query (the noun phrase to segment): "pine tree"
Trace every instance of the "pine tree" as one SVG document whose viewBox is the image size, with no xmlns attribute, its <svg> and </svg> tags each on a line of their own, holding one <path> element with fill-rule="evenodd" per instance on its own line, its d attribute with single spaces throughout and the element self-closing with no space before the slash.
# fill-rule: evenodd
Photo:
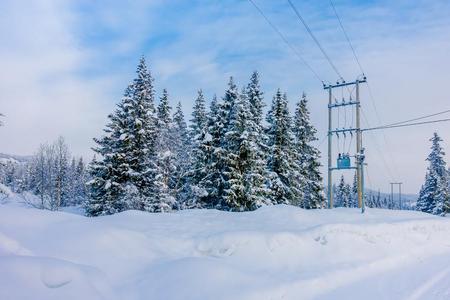
<svg viewBox="0 0 450 300">
<path fill-rule="evenodd" d="M 86 215 L 93 216 L 116 213 L 128 208 L 134 208 L 149 211 L 157 211 L 166 209 L 166 205 L 160 205 L 161 180 L 159 176 L 156 151 L 157 141 L 157 119 L 154 104 L 154 97 L 153 80 L 147 68 L 144 58 L 142 57 L 136 70 L 137 75 L 132 84 L 128 86 L 122 99 L 114 113 L 109 116 L 109 122 L 104 130 L 105 134 L 102 138 L 93 140 L 98 144 L 94 151 L 101 157 L 92 162 L 89 170 L 93 179 L 89 182 L 90 190 L 90 199 L 86 207 Z M 129 190 L 133 191 L 133 198 L 126 194 Z M 134 199 L 130 204 L 130 198 Z M 137 189 L 137 196 L 134 194 Z"/>
<path fill-rule="evenodd" d="M 89 195 L 89 200 L 86 204 L 86 214 L 89 216 L 96 216 L 116 213 L 125 209 L 125 203 L 123 202 L 124 192 L 124 187 L 130 180 L 127 165 L 126 154 L 123 150 L 126 136 L 122 136 L 122 128 L 126 123 L 126 116 L 131 105 L 131 88 L 127 88 L 124 97 L 114 113 L 108 116 L 110 121 L 104 130 L 105 134 L 101 139 L 94 139 L 98 146 L 92 149 L 102 158 L 98 159 L 94 158 L 89 167 L 89 172 L 93 178 L 88 184 L 90 188 Z"/>
<path fill-rule="evenodd" d="M 291 204 L 301 197 L 299 190 L 298 182 L 296 182 L 296 176 L 295 171 L 299 169 L 294 160 L 295 156 L 293 152 L 293 138 L 291 130 L 291 120 L 287 105 L 287 98 L 278 90 L 272 101 L 271 109 L 268 112 L 266 120 L 268 124 L 267 132 L 268 140 L 269 154 L 267 164 L 268 163 L 270 196 L 274 204 Z"/>
<path fill-rule="evenodd" d="M 264 106 L 263 93 L 260 88 L 258 72 L 254 71 L 251 77 L 250 81 L 242 95 L 245 96 L 248 103 L 249 109 L 248 136 L 254 162 L 253 162 L 250 174 L 248 180 L 251 184 L 253 192 L 257 197 L 255 200 L 258 206 L 271 204 L 269 197 L 270 191 L 267 187 L 268 181 L 267 161 L 268 157 L 268 138 L 264 129 L 263 123 L 263 110 Z"/>
<path fill-rule="evenodd" d="M 228 187 L 225 191 L 225 203 L 226 207 L 232 210 L 239 211 L 253 210 L 264 204 L 266 200 L 265 197 L 264 178 L 262 172 L 264 169 L 264 162 L 261 157 L 257 140 L 259 131 L 253 120 L 250 110 L 250 104 L 245 94 L 242 92 L 234 102 L 231 108 L 230 120 L 225 138 L 226 152 L 226 162 L 227 166 L 225 174 L 228 180 Z"/>
<path fill-rule="evenodd" d="M 347 203 L 346 196 L 346 185 L 345 180 L 343 175 L 342 175 L 339 182 L 338 186 L 336 188 L 336 193 L 334 206 L 337 207 L 346 207 L 346 201 Z"/>
<path fill-rule="evenodd" d="M 205 99 L 202 90 L 199 90 L 194 105 L 192 113 L 192 118 L 190 121 L 190 137 L 192 141 L 192 150 L 191 157 L 192 165 L 191 170 L 189 173 L 189 195 L 185 207 L 190 208 L 201 207 L 205 201 L 203 199 L 207 194 L 205 187 L 201 185 L 202 181 L 207 175 L 207 168 L 209 161 L 208 147 L 207 143 L 208 143 L 207 139 L 209 135 L 208 130 L 208 117 L 206 112 Z"/>
<path fill-rule="evenodd" d="M 204 197 L 202 197 L 202 206 L 227 210 L 232 208 L 228 206 L 226 195 L 226 190 L 230 188 L 230 184 L 228 175 L 230 166 L 229 154 L 228 152 L 229 148 L 227 136 L 230 126 L 232 110 L 239 96 L 236 85 L 234 83 L 233 78 L 230 78 L 227 91 L 221 102 L 217 104 L 215 108 L 216 112 L 211 121 L 211 125 L 208 129 L 207 139 L 208 149 L 208 162 L 206 172 L 207 176 L 202 179 L 199 185 L 204 192 Z"/>
<path fill-rule="evenodd" d="M 437 184 L 435 193 L 434 198 L 434 204 L 435 202 L 432 212 L 432 214 L 441 216 L 445 216 L 448 211 L 449 204 L 450 198 L 449 185 L 448 180 L 448 176 L 445 174 L 443 177 L 439 178 Z"/>
<path fill-rule="evenodd" d="M 172 175 L 170 188 L 174 190 L 178 208 L 182 207 L 186 202 L 189 195 L 189 184 L 188 171 L 191 166 L 191 162 L 190 157 L 192 149 L 191 143 L 191 139 L 189 138 L 189 134 L 182 109 L 181 102 L 177 104 L 176 110 L 173 116 L 172 134 L 171 134 L 173 143 L 174 161 L 175 170 Z"/>
<path fill-rule="evenodd" d="M 157 111 L 158 121 L 158 141 L 157 152 L 158 160 L 159 180 L 161 184 L 159 188 L 159 199 L 171 209 L 175 204 L 175 194 L 173 190 L 174 186 L 172 179 L 176 170 L 175 161 L 174 143 L 175 143 L 172 129 L 171 110 L 169 103 L 168 93 L 166 89 L 164 89 Z"/>
<path fill-rule="evenodd" d="M 69 175 L 70 181 L 70 205 L 78 205 L 82 204 L 86 201 L 87 193 L 85 184 L 88 180 L 86 173 L 86 167 L 84 163 L 82 156 L 77 160 L 73 157 L 70 168 L 70 177 Z"/>
<path fill-rule="evenodd" d="M 245 94 L 248 100 L 249 104 L 250 117 L 254 124 L 254 125 L 258 131 L 262 131 L 263 127 L 262 125 L 263 119 L 263 110 L 264 106 L 263 93 L 261 90 L 259 82 L 259 77 L 258 72 L 255 71 L 251 76 L 250 81 L 246 89 Z"/>
<path fill-rule="evenodd" d="M 435 132 L 433 136 L 430 140 L 432 143 L 431 152 L 427 158 L 429 165 L 425 179 L 425 182 L 421 189 L 417 203 L 416 209 L 425 212 L 441 215 L 445 215 L 445 209 L 449 200 L 448 174 L 446 168 L 446 164 L 444 160 L 444 156 L 445 154 L 440 144 L 442 140 Z"/>
<path fill-rule="evenodd" d="M 307 106 L 307 101 L 306 96 L 304 93 L 301 100 L 297 102 L 294 119 L 293 130 L 295 140 L 294 141 L 294 147 L 298 153 L 297 163 L 300 167 L 300 171 L 303 190 L 303 198 L 300 205 L 304 208 L 322 208 L 325 204 L 325 198 L 323 193 L 322 178 L 319 168 L 320 166 L 320 151 L 311 144 L 317 140 L 316 136 L 316 129 L 311 125 L 309 113 Z"/>
<path fill-rule="evenodd" d="M 344 194 L 343 203 L 343 207 L 351 207 L 351 188 L 349 184 L 347 182 L 344 187 Z"/>
</svg>

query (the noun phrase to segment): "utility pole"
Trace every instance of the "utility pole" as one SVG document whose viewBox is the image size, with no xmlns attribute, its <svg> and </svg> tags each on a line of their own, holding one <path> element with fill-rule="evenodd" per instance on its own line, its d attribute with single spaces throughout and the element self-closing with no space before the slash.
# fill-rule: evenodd
<svg viewBox="0 0 450 300">
<path fill-rule="evenodd" d="M 328 181 L 328 207 L 333 209 L 332 171 L 337 170 L 352 169 L 356 170 L 357 180 L 358 208 L 359 206 L 364 214 L 365 207 L 364 200 L 364 174 L 363 170 L 365 157 L 362 145 L 362 131 L 360 125 L 360 104 L 359 85 L 366 82 L 366 76 L 363 79 L 348 83 L 344 81 L 335 83 L 336 85 L 324 85 L 324 89 L 328 91 L 329 100 L 328 103 Z M 356 152 L 354 156 L 355 160 L 355 166 L 351 166 L 349 160 L 349 156 L 346 157 L 347 161 L 348 162 L 340 164 L 343 161 L 339 157 L 337 166 L 333 168 L 332 157 L 332 148 L 333 134 L 337 135 L 341 133 L 345 135 L 348 131 L 351 134 L 356 131 Z M 333 109 L 352 105 L 356 107 L 356 128 L 351 128 L 332 129 L 332 115 Z M 349 86 L 355 86 L 355 98 L 354 102 L 350 97 L 347 102 L 343 98 L 341 102 L 337 102 L 333 103 L 333 89 L 347 87 Z"/>
<path fill-rule="evenodd" d="M 393 189 L 394 191 L 394 185 L 396 185 L 398 186 L 399 204 L 400 210 L 404 209 L 403 208 L 402 197 L 402 191 L 401 187 L 403 183 L 401 182 L 390 182 L 391 188 L 391 198 L 392 204 L 394 201 L 394 194 Z"/>
<path fill-rule="evenodd" d="M 332 164 L 332 110 L 332 89 L 330 86 L 329 90 L 329 94 L 328 115 L 328 191 L 327 189 L 328 195 L 328 207 L 329 209 L 333 208 L 333 198 L 332 177 L 332 172 L 330 171 L 330 167 Z"/>
</svg>

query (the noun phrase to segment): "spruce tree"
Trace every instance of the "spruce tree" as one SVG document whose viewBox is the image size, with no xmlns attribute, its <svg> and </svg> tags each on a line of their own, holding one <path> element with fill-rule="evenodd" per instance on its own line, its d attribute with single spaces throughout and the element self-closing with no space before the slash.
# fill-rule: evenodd
<svg viewBox="0 0 450 300">
<path fill-rule="evenodd" d="M 300 167 L 301 179 L 303 191 L 303 198 L 300 205 L 304 208 L 322 208 L 325 204 L 325 198 L 323 193 L 322 178 L 319 168 L 321 164 L 319 163 L 320 155 L 320 151 L 311 144 L 317 140 L 316 135 L 316 129 L 311 125 L 309 113 L 307 106 L 307 99 L 304 93 L 302 97 L 297 103 L 295 111 L 293 128 L 294 138 L 294 146 L 298 154 L 297 159 L 297 163 Z"/>
<path fill-rule="evenodd" d="M 180 209 L 187 199 L 189 191 L 188 171 L 191 166 L 190 154 L 192 150 L 191 143 L 191 139 L 189 138 L 189 134 L 182 109 L 181 102 L 179 102 L 173 115 L 172 135 L 171 133 L 173 143 L 174 163 L 175 169 L 171 177 L 170 188 L 174 191 L 177 203 L 177 207 Z"/>
<path fill-rule="evenodd" d="M 249 180 L 255 193 L 259 196 L 256 201 L 258 206 L 269 204 L 271 203 L 269 199 L 270 190 L 267 188 L 268 180 L 267 162 L 268 156 L 267 154 L 269 149 L 267 145 L 268 139 L 263 124 L 263 109 L 265 105 L 262 92 L 260 86 L 258 73 L 255 71 L 251 76 L 250 81 L 243 93 L 248 103 L 250 115 L 248 125 L 249 140 L 253 155 L 252 154 L 254 162 Z"/>
<path fill-rule="evenodd" d="M 100 157 L 94 160 L 89 167 L 89 172 L 93 179 L 89 181 L 90 192 L 90 198 L 86 206 L 86 215 L 93 216 L 116 213 L 129 208 L 133 208 L 150 211 L 155 211 L 155 202 L 159 193 L 160 186 L 158 178 L 158 169 L 156 157 L 157 134 L 156 127 L 156 112 L 154 106 L 154 99 L 153 80 L 147 68 L 144 58 L 141 58 L 136 72 L 138 77 L 128 86 L 121 101 L 113 114 L 109 115 L 109 122 L 104 130 L 104 136 L 98 139 L 94 139 L 97 145 L 94 150 Z M 126 195 L 131 189 L 133 193 L 133 197 Z"/>
<path fill-rule="evenodd" d="M 349 184 L 347 183 L 346 183 L 344 188 L 344 192 L 343 207 L 351 207 L 351 188 Z"/>
<path fill-rule="evenodd" d="M 209 155 L 208 154 L 208 141 L 206 140 L 209 135 L 208 132 L 208 116 L 207 116 L 205 100 L 202 90 L 199 90 L 194 105 L 192 113 L 192 118 L 190 121 L 190 131 L 189 133 L 192 144 L 191 158 L 192 164 L 189 174 L 189 195 L 185 206 L 188 208 L 201 207 L 204 201 L 202 200 L 207 194 L 205 187 L 200 184 L 207 174 L 207 168 Z"/>
<path fill-rule="evenodd" d="M 204 191 L 204 196 L 201 201 L 203 206 L 225 210 L 232 209 L 228 204 L 226 198 L 226 190 L 230 188 L 229 175 L 230 164 L 229 155 L 229 148 L 227 135 L 230 129 L 230 123 L 232 115 L 232 110 L 235 106 L 235 102 L 238 100 L 239 94 L 236 85 L 231 77 L 224 97 L 215 107 L 215 113 L 210 122 L 207 135 L 208 153 L 208 162 L 206 172 L 207 176 L 202 179 L 199 185 Z"/>
<path fill-rule="evenodd" d="M 448 175 L 444 158 L 445 154 L 440 144 L 442 140 L 435 132 L 433 136 L 430 140 L 432 143 L 431 152 L 427 158 L 429 163 L 424 183 L 419 194 L 419 198 L 417 201 L 416 209 L 425 212 L 440 215 L 445 215 L 449 199 Z"/>
<path fill-rule="evenodd" d="M 295 163 L 295 156 L 293 152 L 293 137 L 291 129 L 291 119 L 289 115 L 287 99 L 279 89 L 273 99 L 271 107 L 267 115 L 266 120 L 268 124 L 267 132 L 269 153 L 267 164 L 269 173 L 269 180 L 270 198 L 274 204 L 291 204 L 301 198 L 298 183 L 295 179 L 296 177 L 295 171 L 300 169 Z"/>
<path fill-rule="evenodd" d="M 347 200 L 346 199 L 346 185 L 345 180 L 343 175 L 342 174 L 338 185 L 336 188 L 336 194 L 334 206 L 337 207 L 346 207 Z"/>
<path fill-rule="evenodd" d="M 254 122 L 250 110 L 250 105 L 245 93 L 241 93 L 234 102 L 234 106 L 231 109 L 230 120 L 225 138 L 226 152 L 226 164 L 227 166 L 225 174 L 228 180 L 228 187 L 225 191 L 225 204 L 228 209 L 238 211 L 254 210 L 266 202 L 265 193 L 263 171 L 265 167 L 259 149 L 257 141 L 259 134 L 257 127 Z"/>
<path fill-rule="evenodd" d="M 169 103 L 168 90 L 164 89 L 157 109 L 158 139 L 157 151 L 158 167 L 159 172 L 158 177 L 161 184 L 159 188 L 159 193 L 158 197 L 166 206 L 169 211 L 175 204 L 175 194 L 173 188 L 174 188 L 173 175 L 176 171 L 175 160 L 175 154 L 174 149 L 175 143 L 172 129 L 171 110 Z"/>
</svg>

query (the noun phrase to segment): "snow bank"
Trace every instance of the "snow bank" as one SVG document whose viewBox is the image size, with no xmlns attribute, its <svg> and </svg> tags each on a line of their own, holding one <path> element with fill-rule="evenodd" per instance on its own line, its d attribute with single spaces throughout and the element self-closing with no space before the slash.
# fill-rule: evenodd
<svg viewBox="0 0 450 300">
<path fill-rule="evenodd" d="M 107 217 L 89 218 L 65 212 L 50 212 L 7 204 L 0 207 L 0 299 L 205 299 L 350 299 L 354 298 L 375 299 L 450 299 L 450 219 L 437 217 L 416 212 L 379 210 L 371 209 L 363 216 L 355 209 L 342 209 L 309 211 L 287 206 L 273 206 L 246 213 L 231 213 L 212 210 L 193 210 L 167 214 L 153 214 L 131 211 Z"/>
</svg>

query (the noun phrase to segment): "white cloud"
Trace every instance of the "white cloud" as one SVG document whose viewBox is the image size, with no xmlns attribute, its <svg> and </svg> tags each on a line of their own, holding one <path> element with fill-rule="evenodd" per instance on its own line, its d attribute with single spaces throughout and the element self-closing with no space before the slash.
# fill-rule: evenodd
<svg viewBox="0 0 450 300">
<path fill-rule="evenodd" d="M 0 39 L 0 88 L 2 92 L 0 98 L 0 110 L 5 116 L 5 126 L 0 129 L 0 137 L 2 144 L 0 151 L 21 154 L 31 154 L 41 142 L 54 139 L 59 135 L 66 136 L 74 152 L 79 155 L 87 155 L 92 136 L 99 133 L 107 111 L 104 104 L 107 93 L 103 91 L 108 89 L 109 84 L 108 80 L 84 79 L 77 74 L 89 60 L 89 53 L 80 48 L 69 26 L 73 17 L 67 7 L 67 3 L 60 1 L 32 1 L 25 3 L 21 1 L 3 1 L 0 5 L 1 16 Z"/>
</svg>

